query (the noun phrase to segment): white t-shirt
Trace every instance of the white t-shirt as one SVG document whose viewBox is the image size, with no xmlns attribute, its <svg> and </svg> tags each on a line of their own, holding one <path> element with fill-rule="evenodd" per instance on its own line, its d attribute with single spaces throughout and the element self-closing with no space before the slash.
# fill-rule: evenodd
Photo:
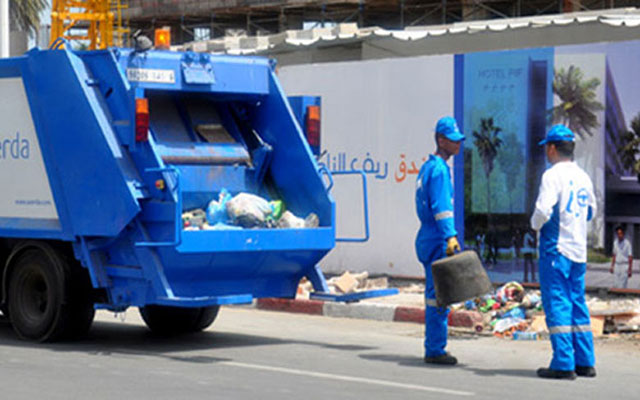
<svg viewBox="0 0 640 400">
<path fill-rule="evenodd" d="M 532 236 L 530 232 L 526 232 L 524 236 L 524 245 L 521 251 L 524 254 L 535 254 L 535 243 L 533 235 Z"/>
<path fill-rule="evenodd" d="M 632 255 L 632 251 L 630 243 L 625 237 L 621 243 L 616 237 L 613 244 L 613 254 L 616 258 L 616 264 L 628 264 L 628 260 Z"/>
<path fill-rule="evenodd" d="M 539 245 L 541 257 L 558 252 L 574 262 L 586 262 L 587 256 L 587 223 L 596 214 L 596 200 L 593 190 L 593 185 L 590 178 L 574 161 L 562 161 L 555 164 L 543 174 L 539 193 L 531 220 L 531 224 L 534 230 L 540 230 L 540 238 Z"/>
</svg>

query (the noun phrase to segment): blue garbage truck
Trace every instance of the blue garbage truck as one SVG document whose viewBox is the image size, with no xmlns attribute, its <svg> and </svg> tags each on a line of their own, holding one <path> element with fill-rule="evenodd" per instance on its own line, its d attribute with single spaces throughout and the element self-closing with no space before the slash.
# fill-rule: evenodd
<svg viewBox="0 0 640 400">
<path fill-rule="evenodd" d="M 152 50 L 117 49 L 81 52 L 55 48 L 47 50 L 32 49 L 23 56 L 0 60 L 0 309 L 20 338 L 36 341 L 52 341 L 77 337 L 88 332 L 97 308 L 118 312 L 137 306 L 149 329 L 163 334 L 202 331 L 214 321 L 221 305 L 249 303 L 261 297 L 294 298 L 300 278 L 307 277 L 313 284 L 318 298 L 349 301 L 391 293 L 382 291 L 333 296 L 317 263 L 335 246 L 335 205 L 329 193 L 331 174 L 319 169 L 277 79 L 273 62 L 267 59 Z M 203 208 L 224 189 L 232 194 L 246 192 L 272 200 L 282 200 L 294 215 L 316 214 L 318 223 L 315 227 L 192 230 L 184 227 L 183 212 Z"/>
</svg>

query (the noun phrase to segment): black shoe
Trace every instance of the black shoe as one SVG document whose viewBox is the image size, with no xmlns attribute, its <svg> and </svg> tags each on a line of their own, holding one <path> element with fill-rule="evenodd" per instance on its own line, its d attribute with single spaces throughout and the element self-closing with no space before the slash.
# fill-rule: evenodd
<svg viewBox="0 0 640 400">
<path fill-rule="evenodd" d="M 576 378 L 576 372 L 572 371 L 556 370 L 548 368 L 539 368 L 537 371 L 537 375 L 542 378 L 556 379 L 560 379 L 575 380 Z"/>
<path fill-rule="evenodd" d="M 425 356 L 424 361 L 424 362 L 429 364 L 448 365 L 456 365 L 457 363 L 457 358 L 447 353 L 438 356 L 432 357 Z"/>
<path fill-rule="evenodd" d="M 576 374 L 581 377 L 595 377 L 596 375 L 596 371 L 594 367 L 586 367 L 576 366 L 575 371 Z"/>
</svg>

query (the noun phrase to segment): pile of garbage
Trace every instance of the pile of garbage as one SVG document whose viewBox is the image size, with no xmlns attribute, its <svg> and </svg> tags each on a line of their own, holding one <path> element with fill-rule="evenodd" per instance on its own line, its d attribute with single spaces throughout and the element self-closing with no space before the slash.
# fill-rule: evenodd
<svg viewBox="0 0 640 400">
<path fill-rule="evenodd" d="M 477 313 L 472 315 L 475 322 L 473 327 L 477 332 L 492 331 L 495 336 L 509 338 L 516 336 L 521 336 L 525 331 L 537 335 L 541 328 L 532 323 L 541 316 L 544 326 L 544 315 L 542 309 L 541 295 L 539 291 L 525 291 L 522 285 L 514 281 L 499 287 L 494 293 L 462 303 L 451 305 L 452 315 L 461 310 L 465 310 Z"/>
<path fill-rule="evenodd" d="M 206 210 L 198 209 L 187 211 L 182 214 L 183 230 L 220 230 L 254 228 L 314 228 L 319 226 L 319 219 L 315 213 L 310 213 L 304 220 L 286 209 L 284 202 L 280 200 L 270 201 L 254 194 L 242 192 L 233 197 L 226 189 L 222 189 L 217 199 L 211 200 Z"/>
<path fill-rule="evenodd" d="M 465 315 L 467 321 L 473 321 L 465 324 L 477 332 L 490 331 L 494 336 L 507 339 L 525 340 L 547 339 L 549 334 L 547 328 L 539 290 L 527 290 L 519 283 L 514 281 L 501 286 L 492 294 L 462 303 L 452 305 L 450 318 L 461 318 L 455 314 Z M 595 337 L 626 332 L 640 332 L 640 299 L 605 299 L 587 296 L 587 304 L 590 310 L 592 330 Z"/>
</svg>

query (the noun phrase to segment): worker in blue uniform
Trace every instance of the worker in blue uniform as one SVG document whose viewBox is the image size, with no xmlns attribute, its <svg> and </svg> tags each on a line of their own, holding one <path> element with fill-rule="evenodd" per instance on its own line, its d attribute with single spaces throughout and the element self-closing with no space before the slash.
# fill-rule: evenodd
<svg viewBox="0 0 640 400">
<path fill-rule="evenodd" d="M 543 378 L 574 379 L 578 376 L 592 377 L 596 376 L 593 343 L 589 313 L 585 300 L 585 280 L 587 249 L 587 224 L 596 211 L 596 202 L 591 179 L 573 160 L 575 141 L 574 133 L 563 125 L 556 125 L 548 132 L 546 138 L 539 143 L 545 146 L 546 155 L 551 167 L 544 172 L 531 221 L 533 229 L 540 232 L 539 251 L 539 274 L 543 305 L 553 351 L 553 355 L 549 368 L 538 368 L 537 375 Z"/>
<path fill-rule="evenodd" d="M 461 143 L 465 138 L 460 131 L 454 118 L 450 117 L 443 117 L 437 123 L 435 131 L 436 151 L 422 166 L 417 178 L 415 199 L 417 212 L 421 225 L 415 243 L 418 258 L 424 267 L 426 284 L 425 293 L 426 302 L 425 315 L 425 363 L 448 365 L 456 365 L 457 359 L 445 351 L 447 340 L 447 325 L 448 309 L 437 306 L 431 264 L 435 261 L 460 250 L 454 225 L 453 202 L 453 191 L 450 170 L 446 162 L 450 157 L 459 154 Z"/>
</svg>

